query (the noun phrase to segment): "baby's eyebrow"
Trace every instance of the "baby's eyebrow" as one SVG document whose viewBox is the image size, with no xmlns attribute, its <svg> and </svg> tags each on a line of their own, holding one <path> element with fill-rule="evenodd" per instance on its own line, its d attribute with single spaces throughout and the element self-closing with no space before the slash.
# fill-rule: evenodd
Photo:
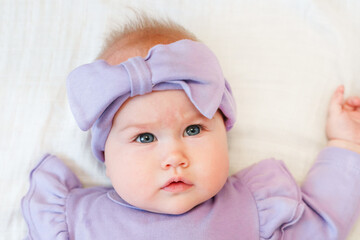
<svg viewBox="0 0 360 240">
<path fill-rule="evenodd" d="M 159 124 L 158 123 L 158 122 L 139 123 L 135 123 L 137 122 L 133 123 L 130 123 L 123 126 L 119 127 L 118 131 L 122 131 L 130 129 L 145 129 L 143 130 L 151 128 Z"/>
<path fill-rule="evenodd" d="M 145 130 L 153 129 L 161 127 L 161 121 L 149 121 L 143 120 L 145 121 L 137 121 L 131 122 L 122 126 L 119 126 L 116 131 L 124 131 L 130 129 L 142 130 L 147 131 Z M 192 124 L 209 121 L 210 120 L 200 114 L 194 114 L 194 115 L 187 117 L 183 119 L 184 123 L 191 124 Z"/>
</svg>

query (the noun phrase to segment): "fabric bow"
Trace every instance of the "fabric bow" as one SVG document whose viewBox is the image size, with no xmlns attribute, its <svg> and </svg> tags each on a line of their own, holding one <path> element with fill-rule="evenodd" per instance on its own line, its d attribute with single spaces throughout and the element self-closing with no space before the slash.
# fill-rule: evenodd
<svg viewBox="0 0 360 240">
<path fill-rule="evenodd" d="M 138 57 L 131 58 L 121 64 L 113 66 L 102 60 L 98 60 L 92 63 L 83 65 L 73 70 L 69 75 L 67 81 L 67 88 L 70 107 L 76 121 L 82 130 L 92 129 L 92 149 L 97 158 L 104 162 L 103 152 L 106 140 L 111 128 L 113 117 L 122 104 L 130 97 L 141 95 L 155 91 L 177 89 L 183 89 L 191 101 L 201 114 L 210 119 L 219 108 L 226 117 L 225 125 L 228 131 L 235 123 L 235 103 L 231 91 L 230 86 L 223 76 L 221 68 L 215 56 L 204 44 L 189 40 L 181 40 L 167 45 L 157 45 L 151 48 L 146 58 Z"/>
</svg>

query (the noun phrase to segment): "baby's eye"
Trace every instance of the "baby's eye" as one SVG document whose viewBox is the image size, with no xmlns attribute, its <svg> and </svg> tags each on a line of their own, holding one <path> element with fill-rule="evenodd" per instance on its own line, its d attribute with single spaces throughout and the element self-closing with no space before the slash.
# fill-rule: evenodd
<svg viewBox="0 0 360 240">
<path fill-rule="evenodd" d="M 136 139 L 137 142 L 144 143 L 150 143 L 154 141 L 156 139 L 154 135 L 150 133 L 145 133 L 138 135 Z"/>
<path fill-rule="evenodd" d="M 199 125 L 191 125 L 187 127 L 184 134 L 186 135 L 184 136 L 191 136 L 199 134 L 201 130 L 201 126 Z"/>
</svg>

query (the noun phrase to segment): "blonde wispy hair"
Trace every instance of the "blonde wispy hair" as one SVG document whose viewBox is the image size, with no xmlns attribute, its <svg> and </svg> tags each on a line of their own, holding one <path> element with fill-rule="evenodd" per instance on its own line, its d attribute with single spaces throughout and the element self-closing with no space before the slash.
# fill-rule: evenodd
<svg viewBox="0 0 360 240">
<path fill-rule="evenodd" d="M 133 10 L 135 14 L 135 17 L 129 18 L 127 20 L 124 24 L 118 25 L 109 33 L 97 58 L 101 58 L 101 57 L 109 48 L 115 44 L 120 40 L 129 36 L 134 33 L 140 33 L 139 41 L 144 40 L 148 40 L 155 36 L 160 36 L 164 39 L 172 40 L 173 39 L 179 40 L 182 39 L 189 39 L 194 41 L 198 41 L 195 35 L 189 31 L 179 24 L 168 18 L 155 18 L 148 15 L 143 12 Z"/>
</svg>

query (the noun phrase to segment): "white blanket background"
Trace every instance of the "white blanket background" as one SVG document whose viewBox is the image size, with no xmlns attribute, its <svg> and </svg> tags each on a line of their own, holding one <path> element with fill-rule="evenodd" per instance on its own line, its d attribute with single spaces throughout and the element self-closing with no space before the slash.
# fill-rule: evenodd
<svg viewBox="0 0 360 240">
<path fill-rule="evenodd" d="M 34 0 L 30 1 L 12 0 L 0 0 L 0 212 L 0 239 L 21 239 L 26 236 L 27 228 L 20 209 L 20 200 L 29 187 L 29 173 L 44 153 L 52 153 L 63 159 L 76 173 L 85 186 L 109 184 L 105 176 L 103 166 L 93 157 L 89 145 L 91 135 L 78 129 L 69 109 L 65 89 L 65 77 L 76 66 L 93 61 L 100 50 L 107 33 L 134 13 L 128 7 L 144 11 L 153 16 L 169 17 L 184 26 L 195 34 L 215 52 L 222 66 L 226 77 L 232 85 L 238 108 L 238 122 L 229 135 L 231 174 L 264 158 L 274 157 L 284 161 L 300 185 L 318 153 L 326 144 L 325 125 L 328 102 L 332 93 L 338 85 L 344 84 L 347 96 L 360 94 L 359 66 L 360 60 L 360 2 L 356 0 L 222 0 L 152 0 L 75 0 Z M 360 221 L 351 232 L 349 239 L 360 239 Z"/>
</svg>

